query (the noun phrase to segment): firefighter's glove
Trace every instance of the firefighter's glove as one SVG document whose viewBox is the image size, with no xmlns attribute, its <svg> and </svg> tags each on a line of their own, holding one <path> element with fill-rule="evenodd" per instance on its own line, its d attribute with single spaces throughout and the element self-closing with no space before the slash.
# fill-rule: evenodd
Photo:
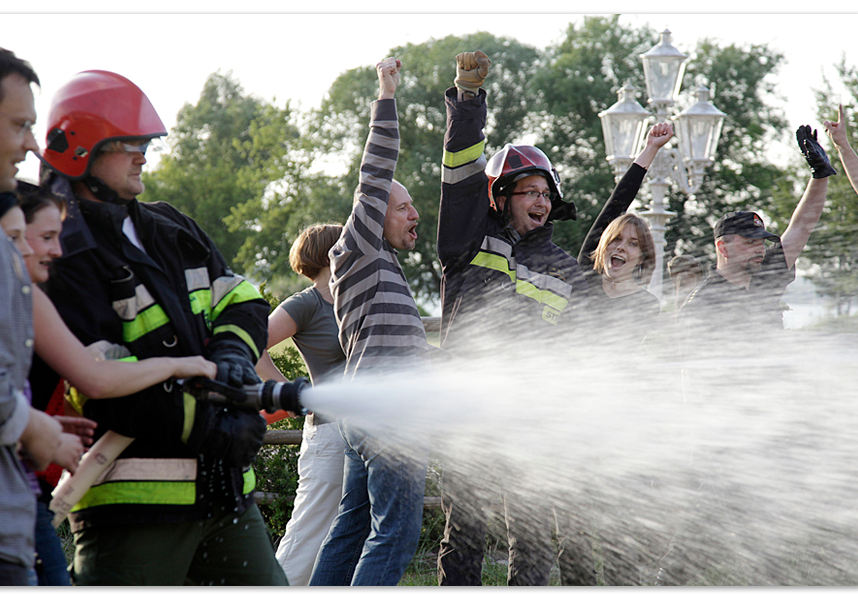
<svg viewBox="0 0 858 600">
<path fill-rule="evenodd" d="M 255 365 L 248 347 L 244 344 L 234 340 L 226 339 L 215 342 L 209 349 L 210 353 L 209 359 L 217 365 L 217 374 L 216 379 L 221 382 L 237 388 L 242 386 L 255 384 L 261 381 L 256 372 Z"/>
<path fill-rule="evenodd" d="M 467 52 L 461 53 L 456 56 L 457 68 L 457 75 L 454 81 L 455 85 L 458 89 L 478 95 L 488 73 L 491 62 L 485 53 L 479 50 L 474 52 Z"/>
<path fill-rule="evenodd" d="M 205 455 L 219 459 L 228 467 L 242 468 L 252 464 L 262 445 L 267 426 L 264 418 L 256 412 L 247 412 L 230 408 L 208 407 L 201 419 L 194 426 L 203 429 L 198 432 L 200 441 L 197 451 Z"/>
<path fill-rule="evenodd" d="M 817 130 L 812 130 L 807 124 L 799 127 L 796 133 L 797 142 L 802 153 L 809 165 L 814 179 L 819 179 L 831 176 L 837 173 L 831 164 L 824 150 L 817 140 Z"/>
</svg>

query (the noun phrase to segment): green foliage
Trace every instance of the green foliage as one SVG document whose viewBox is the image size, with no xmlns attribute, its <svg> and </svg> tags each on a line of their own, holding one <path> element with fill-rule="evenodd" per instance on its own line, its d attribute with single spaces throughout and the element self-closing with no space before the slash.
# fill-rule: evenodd
<svg viewBox="0 0 858 600">
<path fill-rule="evenodd" d="M 538 137 L 536 144 L 545 150 L 561 177 L 563 190 L 567 200 L 572 199 L 578 208 L 578 220 L 556 223 L 554 241 L 576 257 L 586 234 L 614 186 L 613 174 L 605 159 L 605 149 L 600 120 L 597 114 L 617 101 L 617 90 L 628 80 L 639 89 L 644 89 L 643 72 L 638 55 L 650 48 L 657 36 L 650 30 L 632 30 L 624 28 L 615 17 L 586 17 L 582 24 L 568 26 L 565 40 L 547 50 L 547 63 L 536 75 L 533 82 L 541 97 L 534 130 Z"/>
<path fill-rule="evenodd" d="M 794 137 L 781 113 L 767 104 L 775 92 L 768 76 L 775 73 L 783 60 L 782 55 L 758 44 L 740 48 L 734 45 L 722 48 L 704 39 L 698 45 L 686 70 L 682 103 L 687 106 L 692 102 L 688 96 L 701 84 L 711 89 L 713 103 L 722 111 L 727 113 L 714 163 L 707 171 L 701 188 L 695 196 L 689 197 L 674 189 L 669 196 L 669 209 L 678 214 L 668 222 L 666 257 L 676 254 L 689 254 L 714 260 L 714 245 L 712 239 L 712 227 L 719 217 L 732 210 L 756 210 L 766 213 L 772 208 L 773 194 L 786 183 L 787 174 L 784 170 L 772 164 L 765 154 L 770 144 L 777 137 Z"/>
<path fill-rule="evenodd" d="M 176 125 L 168 138 L 169 152 L 162 157 L 157 169 L 144 175 L 146 191 L 141 199 L 149 202 L 166 201 L 194 219 L 210 237 L 235 270 L 246 270 L 247 265 L 236 259 L 240 249 L 246 242 L 253 224 L 229 219 L 232 212 L 248 204 L 259 210 L 266 190 L 271 182 L 280 180 L 291 144 L 299 139 L 297 127 L 291 122 L 292 112 L 288 106 L 282 110 L 251 95 L 246 95 L 238 82 L 228 73 L 224 75 L 218 72 L 209 77 L 196 105 L 186 104 L 178 113 Z"/>
</svg>

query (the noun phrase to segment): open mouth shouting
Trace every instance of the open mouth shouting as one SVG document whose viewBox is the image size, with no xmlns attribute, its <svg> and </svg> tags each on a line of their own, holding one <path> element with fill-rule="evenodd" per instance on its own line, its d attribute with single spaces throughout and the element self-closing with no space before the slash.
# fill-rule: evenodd
<svg viewBox="0 0 858 600">
<path fill-rule="evenodd" d="M 540 226 L 545 222 L 543 221 L 547 218 L 547 214 L 544 209 L 538 209 L 533 211 L 527 212 L 528 216 L 534 224 L 536 226 Z"/>
<path fill-rule="evenodd" d="M 620 269 L 627 263 L 626 259 L 622 256 L 614 254 L 610 258 L 610 267 L 613 269 Z"/>
</svg>

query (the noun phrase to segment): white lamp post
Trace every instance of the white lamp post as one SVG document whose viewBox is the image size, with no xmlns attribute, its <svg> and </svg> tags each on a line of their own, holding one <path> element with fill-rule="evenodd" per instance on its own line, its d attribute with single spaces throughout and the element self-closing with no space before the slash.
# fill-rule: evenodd
<svg viewBox="0 0 858 600">
<path fill-rule="evenodd" d="M 699 190 L 706 167 L 712 164 L 725 115 L 710 103 L 708 88 L 701 87 L 695 92 L 697 103 L 671 118 L 675 123 L 675 139 L 679 148 L 667 146 L 661 149 L 649 169 L 651 201 L 646 211 L 641 213 L 649 223 L 655 245 L 656 265 L 648 290 L 661 299 L 662 290 L 665 223 L 677 213 L 666 210 L 664 200 L 672 179 L 684 193 L 691 195 Z M 665 30 L 660 35 L 659 44 L 640 56 L 643 62 L 648 98 L 655 112 L 647 111 L 634 100 L 636 89 L 627 82 L 618 93 L 619 101 L 600 114 L 606 146 L 607 159 L 612 166 L 617 180 L 625 173 L 634 157 L 644 148 L 647 121 L 664 122 L 669 118 L 668 109 L 673 106 L 681 85 L 687 57 L 670 43 L 671 31 Z"/>
</svg>

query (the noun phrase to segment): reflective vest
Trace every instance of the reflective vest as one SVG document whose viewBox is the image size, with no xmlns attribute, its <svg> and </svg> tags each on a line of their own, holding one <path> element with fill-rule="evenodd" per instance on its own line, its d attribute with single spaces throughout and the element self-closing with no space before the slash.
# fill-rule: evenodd
<svg viewBox="0 0 858 600">
<path fill-rule="evenodd" d="M 78 199 L 71 203 L 62 234 L 63 257 L 55 261 L 47 291 L 67 325 L 85 345 L 104 339 L 127 347 L 134 360 L 160 356 L 206 355 L 206 344 L 223 336 L 244 341 L 256 360 L 266 343 L 268 304 L 248 282 L 231 271 L 213 244 L 192 220 L 165 203 L 141 204 L 134 200 L 127 207 Z M 170 381 L 119 399 L 77 400 L 84 415 L 98 422 L 97 438 L 107 429 L 135 439 L 74 508 L 70 518 L 74 531 L 90 525 L 136 522 L 172 522 L 206 518 L 214 505 L 232 504 L 240 511 L 251 503 L 255 477 L 252 470 L 227 469 L 217 460 L 198 454 L 193 448 L 195 415 L 198 410 L 214 410 L 181 393 Z M 146 253 L 133 245 L 121 231 L 125 216 L 130 215 Z"/>
</svg>

